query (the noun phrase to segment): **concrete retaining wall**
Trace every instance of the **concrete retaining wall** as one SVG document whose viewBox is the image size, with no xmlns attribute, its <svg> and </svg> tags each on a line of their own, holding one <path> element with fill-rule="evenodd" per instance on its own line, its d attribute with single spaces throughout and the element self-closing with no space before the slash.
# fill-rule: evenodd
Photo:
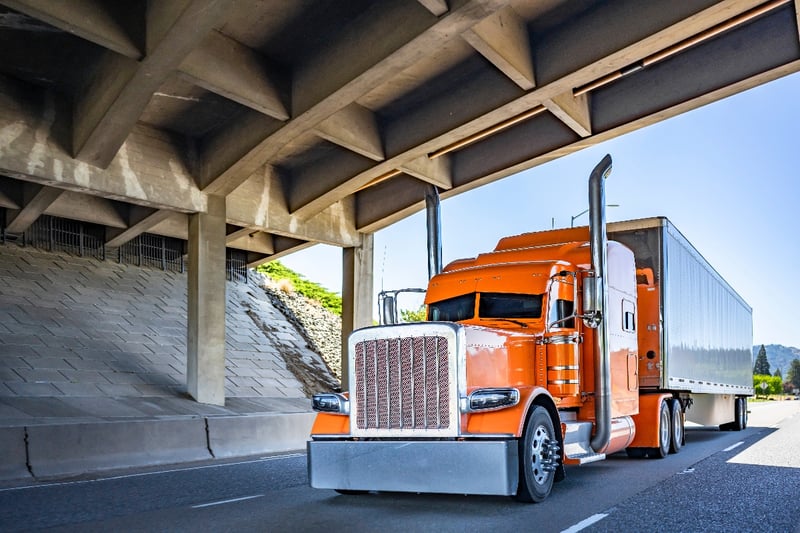
<svg viewBox="0 0 800 533">
<path fill-rule="evenodd" d="M 267 414 L 85 423 L 0 428 L 0 481 L 31 479 L 31 474 L 38 479 L 73 477 L 107 470 L 182 463 L 220 458 L 228 458 L 305 450 L 315 414 L 311 412 Z"/>
<path fill-rule="evenodd" d="M 17 479 L 30 478 L 31 476 L 27 466 L 25 431 L 25 427 L 5 427 L 0 429 L 0 480 L 7 479 Z"/>
<path fill-rule="evenodd" d="M 223 417 L 207 417 L 209 447 L 216 458 L 225 458 L 299 450 L 305 450 L 315 413 L 294 413 L 275 415 L 267 414 L 259 415 Z"/>
<path fill-rule="evenodd" d="M 89 424 L 75 424 L 32 426 L 28 428 L 28 457 L 34 477 L 45 478 L 71 476 L 109 469 L 148 466 L 211 459 L 207 445 L 205 420 L 201 418 L 188 419 L 128 421 Z"/>
</svg>

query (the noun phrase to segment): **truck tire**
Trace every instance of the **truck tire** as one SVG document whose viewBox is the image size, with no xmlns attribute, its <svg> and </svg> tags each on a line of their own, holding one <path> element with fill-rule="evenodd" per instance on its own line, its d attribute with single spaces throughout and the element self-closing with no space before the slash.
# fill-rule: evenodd
<svg viewBox="0 0 800 533">
<path fill-rule="evenodd" d="M 747 428 L 748 421 L 748 417 L 747 398 L 745 397 L 740 398 L 741 402 L 742 416 L 742 428 L 743 430 Z"/>
<path fill-rule="evenodd" d="M 722 424 L 719 427 L 721 431 L 740 431 L 746 428 L 747 424 L 747 415 L 746 398 L 739 397 L 734 399 L 734 421 Z"/>
<path fill-rule="evenodd" d="M 746 399 L 740 397 L 735 399 L 734 411 L 735 415 L 733 426 L 733 431 L 740 431 L 746 429 Z"/>
<path fill-rule="evenodd" d="M 685 430 L 682 410 L 680 402 L 676 399 L 669 400 L 671 436 L 669 452 L 674 454 L 679 452 L 682 447 L 684 440 L 684 434 Z"/>
<path fill-rule="evenodd" d="M 655 448 L 651 448 L 648 454 L 650 458 L 664 458 L 669 454 L 671 446 L 671 436 L 672 432 L 671 425 L 670 409 L 666 401 L 662 401 L 660 406 L 658 436 L 659 434 L 659 446 Z"/>
<path fill-rule="evenodd" d="M 559 453 L 560 449 L 552 420 L 546 408 L 539 406 L 534 406 L 530 414 L 520 445 L 519 485 L 515 499 L 522 502 L 540 502 L 547 498 L 551 491 L 560 457 Z"/>
</svg>

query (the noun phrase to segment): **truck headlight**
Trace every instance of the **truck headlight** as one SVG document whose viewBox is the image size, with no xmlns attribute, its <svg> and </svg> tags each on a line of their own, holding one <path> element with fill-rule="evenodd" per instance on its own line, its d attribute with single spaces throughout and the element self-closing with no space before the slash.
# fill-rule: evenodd
<svg viewBox="0 0 800 533">
<path fill-rule="evenodd" d="M 335 413 L 349 416 L 350 408 L 349 400 L 341 394 L 335 393 L 324 393 L 312 395 L 312 407 L 315 412 Z"/>
<path fill-rule="evenodd" d="M 492 388 L 488 389 L 478 389 L 472 392 L 466 399 L 465 406 L 467 412 L 495 410 L 514 406 L 519 403 L 520 395 L 518 390 L 514 388 Z"/>
</svg>

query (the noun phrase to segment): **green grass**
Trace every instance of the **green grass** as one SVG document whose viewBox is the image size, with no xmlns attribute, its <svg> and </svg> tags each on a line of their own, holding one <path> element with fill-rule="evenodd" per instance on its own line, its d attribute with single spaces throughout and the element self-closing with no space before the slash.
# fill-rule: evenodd
<svg viewBox="0 0 800 533">
<path fill-rule="evenodd" d="M 276 281 L 287 279 L 291 282 L 296 292 L 310 299 L 316 300 L 324 307 L 330 311 L 340 316 L 342 312 L 342 300 L 341 296 L 327 289 L 315 282 L 307 280 L 303 275 L 292 270 L 276 260 L 257 267 L 257 271 L 265 274 Z"/>
</svg>

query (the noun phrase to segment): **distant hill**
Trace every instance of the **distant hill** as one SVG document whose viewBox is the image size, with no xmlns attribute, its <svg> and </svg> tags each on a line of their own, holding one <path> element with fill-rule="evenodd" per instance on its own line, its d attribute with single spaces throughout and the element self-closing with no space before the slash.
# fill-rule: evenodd
<svg viewBox="0 0 800 533">
<path fill-rule="evenodd" d="M 765 346 L 768 361 L 769 361 L 771 374 L 774 374 L 775 370 L 780 368 L 785 379 L 792 360 L 796 358 L 800 359 L 800 348 L 788 347 L 781 345 L 771 344 Z M 753 346 L 752 359 L 754 363 L 761 345 Z"/>
</svg>

